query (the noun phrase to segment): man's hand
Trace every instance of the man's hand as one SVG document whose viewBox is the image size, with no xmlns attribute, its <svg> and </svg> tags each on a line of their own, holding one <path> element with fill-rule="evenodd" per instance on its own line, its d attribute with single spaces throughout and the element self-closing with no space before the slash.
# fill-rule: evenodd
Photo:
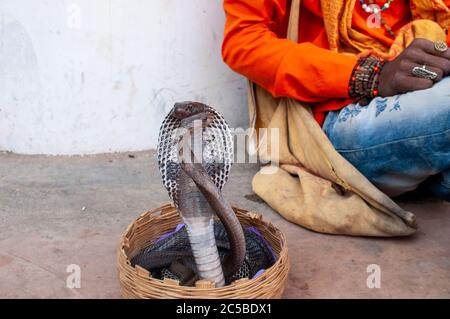
<svg viewBox="0 0 450 319">
<path fill-rule="evenodd" d="M 435 49 L 433 42 L 425 39 L 415 39 L 395 60 L 385 63 L 380 75 L 379 81 L 379 95 L 385 97 L 404 93 L 412 91 L 427 89 L 432 87 L 434 83 L 439 81 L 444 77 L 450 74 L 450 49 L 445 52 L 440 52 Z M 434 80 L 427 79 L 418 77 L 413 75 L 412 70 L 415 67 L 422 67 L 424 64 L 428 70 L 438 73 L 438 77 Z"/>
</svg>

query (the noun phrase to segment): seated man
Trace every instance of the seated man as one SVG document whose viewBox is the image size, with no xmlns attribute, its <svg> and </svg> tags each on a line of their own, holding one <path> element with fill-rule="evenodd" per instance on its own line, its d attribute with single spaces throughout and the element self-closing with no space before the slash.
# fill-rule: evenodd
<svg viewBox="0 0 450 319">
<path fill-rule="evenodd" d="M 227 18 L 223 48 L 223 58 L 230 67 L 263 87 L 276 97 L 285 96 L 309 103 L 312 107 L 315 117 L 338 152 L 357 168 L 380 189 L 392 197 L 416 189 L 421 183 L 436 195 L 450 201 L 450 77 L 450 53 L 445 42 L 417 38 L 399 54 L 392 55 L 392 49 L 396 36 L 417 16 L 414 12 L 417 0 L 343 0 L 302 0 L 301 5 L 298 44 L 285 39 L 289 14 L 290 0 L 224 0 L 224 6 Z M 331 15 L 323 13 L 321 3 L 326 5 L 328 13 L 333 2 L 343 3 L 336 31 L 327 27 Z M 430 1 L 430 8 L 437 5 L 450 22 L 449 0 Z M 332 35 L 336 35 L 336 48 L 330 45 Z"/>
</svg>

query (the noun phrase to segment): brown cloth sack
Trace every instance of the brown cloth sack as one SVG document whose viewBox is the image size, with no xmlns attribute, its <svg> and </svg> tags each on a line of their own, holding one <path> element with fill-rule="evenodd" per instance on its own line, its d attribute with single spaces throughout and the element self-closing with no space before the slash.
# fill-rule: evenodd
<svg viewBox="0 0 450 319">
<path fill-rule="evenodd" d="M 367 180 L 362 174 L 338 153 L 314 118 L 310 106 L 290 98 L 276 98 L 255 83 L 249 82 L 249 110 L 251 127 L 256 129 L 252 145 L 257 142 L 260 160 L 268 162 L 280 162 L 280 168 L 268 171 L 264 166 L 254 177 L 252 184 L 254 192 L 287 220 L 312 230 L 325 233 L 361 236 L 405 236 L 414 234 L 416 227 L 415 215 L 404 210 Z M 288 38 L 297 43 L 300 0 L 292 0 Z M 279 130 L 279 137 L 273 141 L 269 132 L 273 127 Z M 274 158 L 271 151 L 278 149 L 278 158 Z M 259 128 L 268 128 L 267 134 L 260 133 Z"/>
</svg>

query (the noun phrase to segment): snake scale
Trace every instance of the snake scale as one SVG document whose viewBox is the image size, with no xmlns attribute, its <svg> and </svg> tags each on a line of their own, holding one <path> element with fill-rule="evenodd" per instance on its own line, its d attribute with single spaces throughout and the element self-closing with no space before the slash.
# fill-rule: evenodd
<svg viewBox="0 0 450 319">
<path fill-rule="evenodd" d="M 229 127 L 221 114 L 211 107 L 197 102 L 176 103 L 163 122 L 160 131 L 158 143 L 158 162 L 164 185 L 175 204 L 185 224 L 195 264 L 196 275 L 191 278 L 198 278 L 213 281 L 217 287 L 224 286 L 243 264 L 246 253 L 246 243 L 243 229 L 230 205 L 224 199 L 221 192 L 228 178 L 233 158 L 233 140 Z M 214 232 L 214 218 L 215 214 L 220 219 L 228 237 L 230 252 L 221 263 Z M 180 252 L 163 252 L 153 262 L 167 263 L 167 259 L 172 261 L 171 269 L 175 272 L 185 272 L 186 265 L 184 261 L 188 254 Z"/>
</svg>

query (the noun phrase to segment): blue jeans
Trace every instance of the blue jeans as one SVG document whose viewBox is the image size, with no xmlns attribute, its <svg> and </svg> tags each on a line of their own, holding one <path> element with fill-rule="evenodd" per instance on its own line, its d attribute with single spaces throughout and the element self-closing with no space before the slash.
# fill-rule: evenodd
<svg viewBox="0 0 450 319">
<path fill-rule="evenodd" d="M 328 137 L 338 152 L 350 162 L 376 186 L 390 196 L 395 196 L 416 189 L 421 183 L 436 195 L 450 202 L 450 76 L 428 89 L 385 98 L 377 97 L 367 106 L 351 104 L 340 110 L 328 113 L 323 128 Z"/>
</svg>

